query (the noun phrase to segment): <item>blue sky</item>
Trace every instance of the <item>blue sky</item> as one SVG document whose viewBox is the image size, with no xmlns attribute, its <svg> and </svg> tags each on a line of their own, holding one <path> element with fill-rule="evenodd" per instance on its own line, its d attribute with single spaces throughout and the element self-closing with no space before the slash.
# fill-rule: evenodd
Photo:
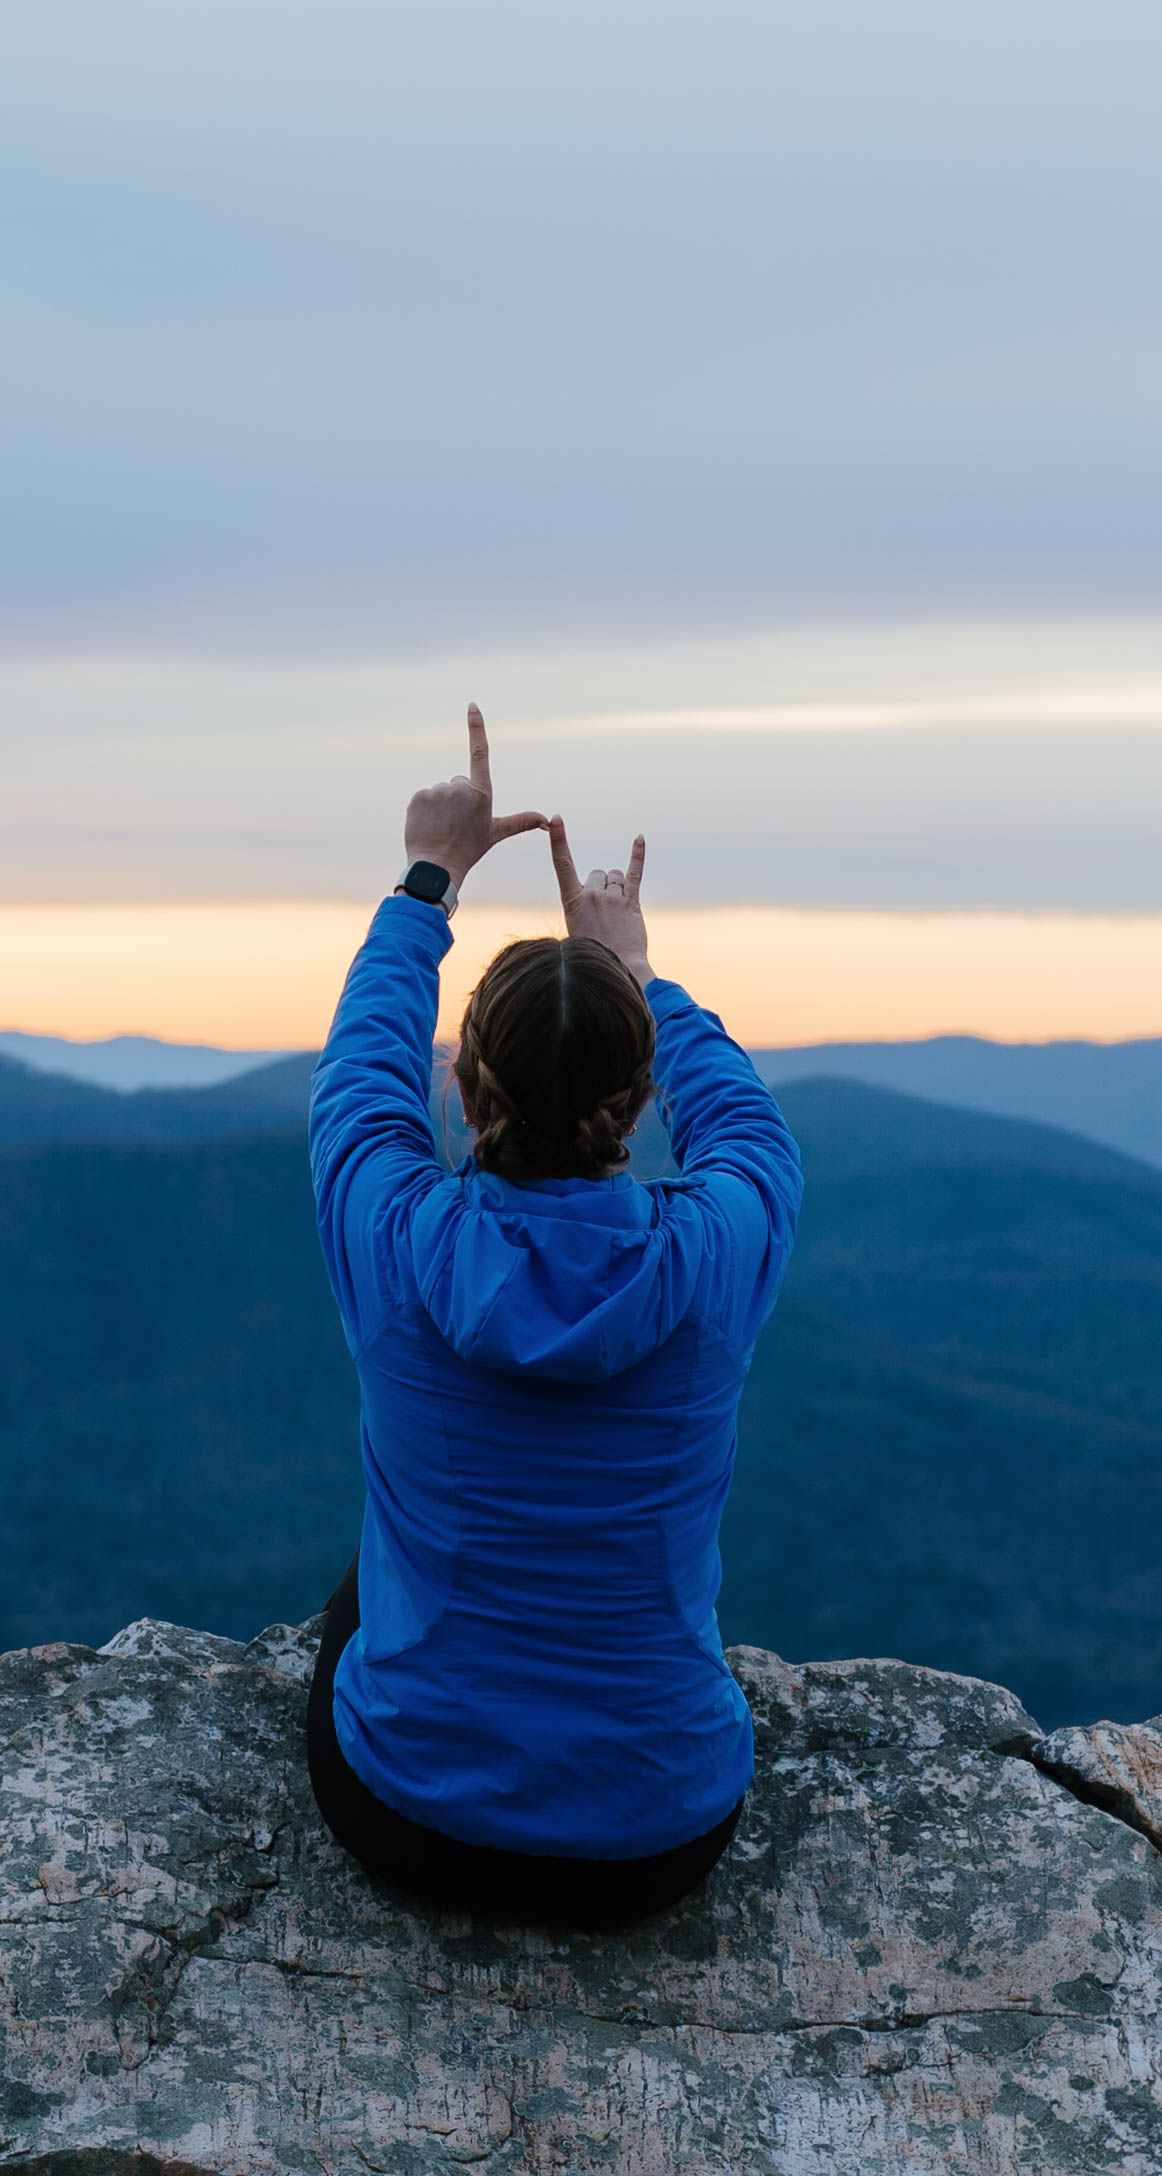
<svg viewBox="0 0 1162 2176">
<path fill-rule="evenodd" d="M 401 811 L 411 789 L 461 766 L 465 702 L 484 705 L 503 799 L 563 806 L 584 864 L 616 861 L 642 826 L 657 907 L 1001 915 L 980 932 L 971 990 L 922 1004 L 917 1027 L 987 1023 L 988 948 L 1034 959 L 1003 916 L 1154 917 L 1125 942 L 1125 1022 L 1162 1029 L 1162 869 L 1162 296 L 1155 220 L 1162 195 L 1162 15 L 1142 0 L 939 9 L 905 0 L 544 7 L 272 1 L 39 0 L 6 22 L 0 81 L 0 482 L 0 908 L 4 958 L 47 1027 L 67 1028 L 74 997 L 40 988 L 37 945 L 74 939 L 22 914 L 123 906 L 143 916 L 107 1008 L 123 1026 L 148 1026 L 132 982 L 157 902 L 371 902 L 396 871 Z M 543 905 L 545 870 L 515 850 L 476 879 L 485 907 Z M 1075 1006 L 1029 1012 L 1111 1032 L 1109 930 Z M 1043 934 L 1067 992 L 1066 929 Z M 844 1033 L 842 944 L 828 967 Z M 230 1034 L 251 1041 L 240 979 Z M 1025 1002 L 1011 972 L 1004 1033 Z M 766 937 L 754 936 L 751 977 L 766 974 Z M 854 924 L 850 997 L 864 988 Z"/>
<path fill-rule="evenodd" d="M 1160 569 L 1162 318 L 1156 230 L 1162 147 L 1156 120 L 1162 17 L 1149 5 L 842 3 L 533 7 L 204 0 L 160 9 L 144 0 L 40 0 L 7 21 L 0 98 L 5 236 L 3 627 L 8 642 L 352 649 L 579 634 L 749 628 L 792 618 L 1152 611 Z"/>
</svg>

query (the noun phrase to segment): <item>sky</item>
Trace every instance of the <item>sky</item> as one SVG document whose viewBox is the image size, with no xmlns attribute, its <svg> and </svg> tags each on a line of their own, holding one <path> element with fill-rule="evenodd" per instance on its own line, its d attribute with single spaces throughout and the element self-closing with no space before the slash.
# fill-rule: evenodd
<svg viewBox="0 0 1162 2176">
<path fill-rule="evenodd" d="M 1162 294 L 1154 229 L 1162 156 L 1154 112 L 1162 18 L 1146 4 L 979 6 L 746 4 L 386 9 L 381 5 L 41 3 L 6 23 L 0 72 L 0 484 L 0 1025 L 86 1036 L 132 1030 L 270 1047 L 317 1042 L 374 902 L 396 877 L 407 794 L 462 767 L 465 703 L 483 704 L 501 804 L 561 806 L 583 863 L 618 863 L 643 828 L 657 960 L 754 1043 L 968 1030 L 1008 1036 L 1162 1034 Z M 447 1027 L 498 933 L 556 925 L 544 851 L 521 840 L 476 873 L 457 919 L 442 1021 Z"/>
</svg>

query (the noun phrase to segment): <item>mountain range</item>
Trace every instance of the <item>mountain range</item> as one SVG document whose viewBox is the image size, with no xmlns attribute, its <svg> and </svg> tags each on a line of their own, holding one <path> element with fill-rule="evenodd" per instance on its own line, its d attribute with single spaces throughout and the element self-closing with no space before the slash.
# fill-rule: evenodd
<svg viewBox="0 0 1162 2176">
<path fill-rule="evenodd" d="M 1162 1174 L 1144 1162 L 1062 1129 L 950 1107 L 851 1081 L 822 1077 L 786 1084 L 779 1096 L 802 1147 L 808 1182 L 799 1239 L 777 1311 L 758 1342 L 743 1401 L 736 1478 L 723 1525 L 722 1634 L 804 1658 L 883 1652 L 1013 1685 L 1043 1723 L 1158 1712 L 1162 1692 Z M 301 1053 L 209 1087 L 116 1093 L 0 1061 L 0 1431 L 7 1578 L 0 1607 L 0 1646 L 66 1636 L 99 1642 L 134 1615 L 154 1614 L 240 1635 L 278 1617 L 297 1622 L 326 1600 L 355 1547 L 362 1501 L 356 1384 L 319 1259 L 302 1128 L 311 1057 Z M 633 1144 L 640 1177 L 666 1168 L 666 1138 L 653 1115 Z M 450 1098 L 450 1152 L 464 1151 Z"/>
<path fill-rule="evenodd" d="M 17 1030 L 0 1030 L 0 1055 L 15 1058 L 38 1072 L 58 1074 L 120 1091 L 159 1087 L 205 1087 L 224 1081 L 289 1053 L 269 1050 L 234 1050 L 211 1045 L 175 1043 L 149 1036 L 122 1035 L 92 1040 L 37 1035 Z"/>
<path fill-rule="evenodd" d="M 855 1080 L 950 1105 L 1046 1122 L 1080 1133 L 1162 1167 L 1162 1037 L 1107 1043 L 1064 1041 L 1035 1044 L 999 1043 L 975 1036 L 942 1036 L 907 1042 L 830 1043 L 757 1049 L 750 1053 L 762 1076 L 774 1085 L 823 1075 Z M 179 1090 L 237 1083 L 244 1101 L 237 1106 L 241 1123 L 252 1109 L 251 1094 L 290 1107 L 301 1080 L 303 1110 L 313 1054 L 234 1051 L 127 1036 L 86 1043 L 0 1031 L 0 1138 L 36 1138 L 38 1125 L 68 1125 L 59 1087 L 27 1097 L 28 1115 L 16 1132 L 14 1087 L 11 1074 L 4 1089 L 4 1059 L 16 1059 L 37 1075 L 64 1075 L 134 1097 L 129 1112 L 107 1106 L 99 1124 L 110 1138 L 122 1127 L 165 1135 L 204 1129 L 210 1114 L 199 1107 L 182 1120 L 179 1106 L 149 1105 L 135 1092 Z M 235 1105 L 227 1095 L 212 1112 L 215 1127 Z M 244 1076 L 252 1077 L 249 1092 L 240 1087 Z"/>
<path fill-rule="evenodd" d="M 947 1035 L 911 1042 L 834 1043 L 751 1052 L 762 1077 L 779 1084 L 824 1074 L 917 1095 L 938 1102 L 1055 1124 L 1162 1166 L 1162 1037 L 1107 1043 L 1056 1041 L 1037 1044 L 998 1043 L 981 1037 Z"/>
</svg>

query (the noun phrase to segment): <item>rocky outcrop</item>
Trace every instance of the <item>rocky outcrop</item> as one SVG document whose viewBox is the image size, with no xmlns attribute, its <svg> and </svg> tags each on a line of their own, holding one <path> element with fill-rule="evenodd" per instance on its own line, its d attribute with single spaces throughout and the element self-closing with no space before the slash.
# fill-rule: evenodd
<svg viewBox="0 0 1162 2176">
<path fill-rule="evenodd" d="M 702 1891 L 671 1911 L 614 1935 L 502 1926 L 418 1907 L 367 1878 L 330 1839 L 313 1806 L 304 1761 L 305 1690 L 321 1620 L 241 1644 L 145 1620 L 99 1650 L 56 1644 L 0 1658 L 3 1759 L 0 2168 L 37 2176 L 387 2176 L 474 2169 L 486 2176 L 720 2176 L 1011 2176 L 1011 2172 L 1154 2176 L 1162 2163 L 1162 1861 L 1157 1850 L 1162 1739 L 1153 1728 L 1041 1734 L 1013 1697 L 997 1687 L 883 1660 L 794 1667 L 755 1649 L 730 1653 L 757 1720 L 758 1774 L 732 1848 Z"/>
<path fill-rule="evenodd" d="M 1086 1728 L 1062 1728 L 1041 1739 L 1031 1750 L 1037 1765 L 1084 1801 L 1105 1808 L 1142 1833 L 1162 1851 L 1162 1716 L 1140 1725 L 1127 1726 L 1105 1721 Z"/>
</svg>

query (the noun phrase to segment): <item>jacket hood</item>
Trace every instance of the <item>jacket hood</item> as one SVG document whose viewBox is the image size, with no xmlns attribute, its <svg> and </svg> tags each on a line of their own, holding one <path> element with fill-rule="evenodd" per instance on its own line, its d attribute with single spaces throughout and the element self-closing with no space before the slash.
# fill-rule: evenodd
<svg viewBox="0 0 1162 2176">
<path fill-rule="evenodd" d="M 420 1296 L 436 1328 L 462 1359 L 507 1373 L 590 1382 L 609 1378 L 649 1356 L 674 1330 L 691 1303 L 703 1255 L 702 1217 L 686 1186 L 663 1180 L 643 1184 L 624 1171 L 603 1179 L 547 1179 L 524 1185 L 476 1169 L 469 1157 L 418 1204 L 413 1221 L 413 1257 Z"/>
</svg>

